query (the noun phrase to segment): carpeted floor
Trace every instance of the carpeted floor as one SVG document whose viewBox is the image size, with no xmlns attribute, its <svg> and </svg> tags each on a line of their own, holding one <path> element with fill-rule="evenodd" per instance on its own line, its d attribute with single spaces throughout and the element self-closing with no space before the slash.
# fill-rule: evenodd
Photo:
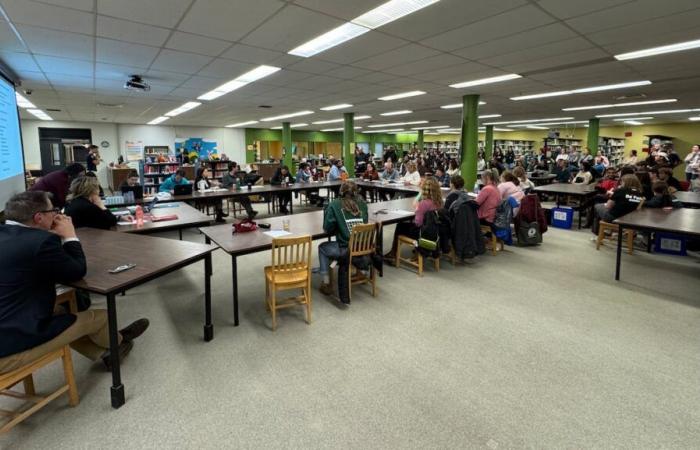
<svg viewBox="0 0 700 450">
<path fill-rule="evenodd" d="M 497 256 L 485 255 L 472 265 L 453 267 L 445 261 L 439 274 L 429 265 L 423 278 L 403 269 L 388 268 L 373 299 L 365 287 L 355 289 L 352 306 L 347 310 L 314 290 L 314 323 L 305 324 L 301 309 L 284 311 L 273 334 L 263 303 L 264 290 L 262 268 L 269 261 L 269 252 L 239 258 L 241 326 L 232 327 L 230 260 L 222 251 L 215 252 L 213 286 L 215 340 L 202 342 L 203 288 L 201 263 L 133 290 L 118 299 L 121 326 L 144 315 L 152 324 L 122 366 L 127 402 L 119 411 L 109 406 L 110 375 L 100 367 L 74 355 L 81 404 L 73 409 L 62 398 L 0 439 L 2 449 L 235 448 L 698 448 L 700 435 L 700 265 L 698 259 L 644 254 L 625 255 L 621 282 L 613 281 L 614 253 L 611 245 L 596 252 L 588 231 L 550 229 L 541 248 L 509 248 Z M 57 364 L 38 375 L 37 387 L 56 385 L 61 373 Z M 203 241 L 196 232 L 186 232 L 186 239 Z"/>
</svg>

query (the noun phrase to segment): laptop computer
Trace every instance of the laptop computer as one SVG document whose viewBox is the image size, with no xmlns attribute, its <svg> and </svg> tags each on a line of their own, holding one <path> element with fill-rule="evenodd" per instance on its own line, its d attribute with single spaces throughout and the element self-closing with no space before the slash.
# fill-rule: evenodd
<svg viewBox="0 0 700 450">
<path fill-rule="evenodd" d="M 137 186 L 123 186 L 121 189 L 122 194 L 129 192 L 133 192 L 135 201 L 136 200 L 142 200 L 144 195 L 143 192 L 143 187 L 139 185 L 135 185 Z"/>
<path fill-rule="evenodd" d="M 193 191 L 193 185 L 191 184 L 188 184 L 184 185 L 175 185 L 174 190 L 174 195 L 191 195 Z"/>
</svg>

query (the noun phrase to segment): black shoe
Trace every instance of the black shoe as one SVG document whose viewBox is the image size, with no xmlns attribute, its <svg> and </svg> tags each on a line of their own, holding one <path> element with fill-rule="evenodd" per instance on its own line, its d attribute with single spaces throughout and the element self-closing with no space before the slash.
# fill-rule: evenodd
<svg viewBox="0 0 700 450">
<path fill-rule="evenodd" d="M 228 213 L 224 213 L 222 210 L 220 213 L 219 211 L 219 216 L 222 217 L 229 217 L 229 214 Z"/>
<path fill-rule="evenodd" d="M 253 210 L 249 213 L 248 214 L 248 218 L 249 220 L 253 220 L 258 214 L 260 212 Z"/>
<path fill-rule="evenodd" d="M 287 208 L 285 207 L 280 207 L 280 212 L 283 214 L 287 214 L 289 213 Z"/>
<path fill-rule="evenodd" d="M 119 358 L 120 364 L 128 354 L 133 348 L 133 342 L 131 341 L 123 340 L 118 349 Z M 108 370 L 112 369 L 109 350 L 103 354 L 102 359 L 103 363 Z"/>
<path fill-rule="evenodd" d="M 217 223 L 226 223 L 226 221 L 223 217 L 219 216 L 216 216 L 215 221 Z"/>
<path fill-rule="evenodd" d="M 123 341 L 132 341 L 142 335 L 146 331 L 149 326 L 149 319 L 143 318 L 135 321 L 126 327 L 119 331 L 122 337 Z"/>
</svg>

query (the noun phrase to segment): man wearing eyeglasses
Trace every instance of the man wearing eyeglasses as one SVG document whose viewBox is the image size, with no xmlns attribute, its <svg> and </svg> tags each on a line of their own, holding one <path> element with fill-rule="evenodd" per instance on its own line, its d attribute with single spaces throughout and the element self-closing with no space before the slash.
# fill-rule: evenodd
<svg viewBox="0 0 700 450">
<path fill-rule="evenodd" d="M 59 209 L 53 207 L 49 193 L 42 191 L 27 191 L 14 196 L 6 203 L 4 211 L 6 222 L 0 226 L 0 246 L 2 253 L 0 260 L 0 374 L 13 370 L 67 344 L 80 353 L 94 361 L 101 359 L 105 365 L 109 365 L 109 344 L 107 314 L 105 310 L 94 309 L 71 314 L 55 313 L 56 284 L 73 282 L 81 279 L 87 272 L 85 256 L 70 218 L 59 213 Z M 144 332 L 148 325 L 147 319 L 140 319 L 120 331 L 119 357 L 123 359 L 133 346 L 133 340 Z"/>
</svg>

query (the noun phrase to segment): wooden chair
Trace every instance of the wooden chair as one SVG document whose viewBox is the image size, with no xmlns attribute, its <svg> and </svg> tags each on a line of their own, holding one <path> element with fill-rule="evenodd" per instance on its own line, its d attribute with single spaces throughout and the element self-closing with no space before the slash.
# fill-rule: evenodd
<svg viewBox="0 0 700 450">
<path fill-rule="evenodd" d="M 75 380 L 70 346 L 66 345 L 61 348 L 48 353 L 33 361 L 12 371 L 0 375 L 0 395 L 24 401 L 16 410 L 0 410 L 0 415 L 9 419 L 0 425 L 0 435 L 4 434 L 55 399 L 67 391 L 69 399 L 69 405 L 73 407 L 79 404 L 79 396 Z M 34 384 L 33 373 L 59 359 L 62 360 L 65 382 L 62 386 L 45 396 L 37 395 Z M 56 305 L 67 303 L 71 312 L 77 312 L 75 290 L 61 287 L 57 292 Z M 24 393 L 11 389 L 22 381 L 24 389 Z"/>
<path fill-rule="evenodd" d="M 416 249 L 415 239 L 402 235 L 398 236 L 398 246 L 395 261 L 395 267 L 399 267 L 402 262 L 416 268 L 418 276 L 422 276 L 424 265 L 424 257 L 420 252 L 416 251 L 417 259 L 409 258 L 402 258 L 401 253 L 403 246 L 408 246 L 412 249 Z M 436 272 L 439 272 L 440 268 L 440 257 L 428 257 L 433 263 Z"/>
<path fill-rule="evenodd" d="M 453 266 L 457 266 L 456 265 L 457 260 L 456 253 L 453 246 L 451 244 L 450 247 L 450 251 L 447 253 L 441 253 L 441 258 L 447 258 Z"/>
<path fill-rule="evenodd" d="M 497 237 L 489 225 L 481 225 L 481 233 L 485 235 L 489 233 L 491 234 L 491 246 L 492 256 L 496 256 L 498 249 L 503 250 L 504 246 L 503 241 L 497 238 Z"/>
<path fill-rule="evenodd" d="M 350 261 L 355 257 L 360 257 L 372 255 L 376 252 L 376 241 L 378 234 L 378 229 L 379 225 L 374 223 L 363 224 L 355 225 L 352 229 L 348 246 Z M 373 264 L 370 264 L 370 274 L 368 278 L 362 271 L 354 268 L 351 263 L 348 273 L 348 291 L 349 298 L 351 298 L 352 288 L 353 284 L 371 284 L 371 296 L 376 297 L 376 270 Z M 331 285 L 335 284 L 331 278 Z M 333 271 L 330 275 L 333 276 Z"/>
<path fill-rule="evenodd" d="M 619 225 L 600 220 L 599 225 L 599 230 L 596 242 L 596 249 L 598 251 L 606 238 L 606 232 L 610 232 L 610 238 L 612 239 L 615 233 L 619 233 Z M 625 243 L 627 247 L 628 254 L 633 254 L 635 233 L 634 230 L 628 229 L 623 231 L 623 238 L 625 239 Z M 642 199 L 636 209 L 640 210 L 643 206 L 645 199 Z"/>
<path fill-rule="evenodd" d="M 306 306 L 306 322 L 311 324 L 311 235 L 304 236 L 272 239 L 272 265 L 264 268 L 266 284 L 266 306 L 272 316 L 272 330 L 276 330 L 276 313 L 279 309 L 302 305 Z M 291 289 L 301 289 L 301 295 L 281 299 L 277 299 L 277 292 Z"/>
</svg>

